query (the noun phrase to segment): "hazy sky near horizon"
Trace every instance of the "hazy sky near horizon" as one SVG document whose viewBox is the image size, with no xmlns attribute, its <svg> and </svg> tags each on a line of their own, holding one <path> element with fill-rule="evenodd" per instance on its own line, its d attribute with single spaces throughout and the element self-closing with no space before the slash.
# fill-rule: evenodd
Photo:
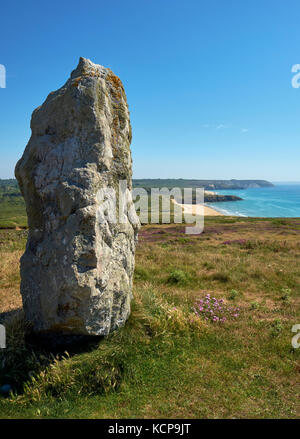
<svg viewBox="0 0 300 439">
<path fill-rule="evenodd" d="M 133 131 L 132 153 L 135 178 L 158 178 L 265 179 L 273 181 L 300 181 L 300 90 L 292 87 L 292 66 L 300 63 L 300 4 L 298 0 L 196 0 L 121 0 L 57 1 L 45 2 L 28 0 L 1 3 L 0 36 L 1 40 L 0 63 L 7 68 L 7 88 L 0 88 L 0 179 L 13 177 L 15 163 L 21 156 L 30 136 L 30 119 L 32 111 L 43 102 L 49 93 L 64 84 L 82 56 L 112 69 L 123 80 L 130 108 Z"/>
</svg>

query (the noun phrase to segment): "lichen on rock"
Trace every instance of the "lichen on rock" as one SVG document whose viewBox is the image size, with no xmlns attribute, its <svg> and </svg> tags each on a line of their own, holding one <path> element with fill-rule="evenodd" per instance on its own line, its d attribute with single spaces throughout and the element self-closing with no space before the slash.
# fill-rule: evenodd
<svg viewBox="0 0 300 439">
<path fill-rule="evenodd" d="M 92 335 L 105 335 L 124 324 L 130 313 L 135 248 L 139 224 L 138 220 L 122 223 L 113 223 L 104 217 L 104 221 L 99 222 L 99 210 L 101 206 L 99 191 L 108 188 L 117 189 L 120 180 L 126 181 L 127 205 L 132 204 L 131 195 L 132 186 L 131 131 L 130 120 L 125 91 L 120 79 L 110 70 L 81 57 L 79 63 L 63 87 L 49 95 L 44 103 L 33 112 L 31 123 L 32 135 L 21 159 L 17 164 L 15 173 L 25 200 L 28 215 L 29 235 L 25 253 L 21 259 L 21 291 L 26 319 L 31 323 L 35 332 Z"/>
</svg>

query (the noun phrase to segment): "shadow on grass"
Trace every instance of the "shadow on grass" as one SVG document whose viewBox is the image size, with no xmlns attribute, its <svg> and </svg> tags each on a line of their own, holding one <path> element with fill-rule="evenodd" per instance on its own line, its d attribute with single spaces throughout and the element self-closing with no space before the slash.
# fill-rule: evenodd
<svg viewBox="0 0 300 439">
<path fill-rule="evenodd" d="M 20 308 L 12 311 L 0 313 L 0 323 L 5 325 L 6 331 L 6 348 L 0 351 L 0 386 L 9 385 L 14 393 L 21 394 L 24 388 L 24 384 L 56 361 L 79 354 L 86 353 L 96 349 L 101 341 L 105 337 L 99 336 L 59 334 L 35 334 L 28 323 L 24 320 L 23 310 Z"/>
<path fill-rule="evenodd" d="M 0 324 L 5 324 L 5 321 L 12 319 L 15 317 L 22 311 L 21 308 L 20 308 L 9 311 L 3 312 L 0 313 Z"/>
</svg>

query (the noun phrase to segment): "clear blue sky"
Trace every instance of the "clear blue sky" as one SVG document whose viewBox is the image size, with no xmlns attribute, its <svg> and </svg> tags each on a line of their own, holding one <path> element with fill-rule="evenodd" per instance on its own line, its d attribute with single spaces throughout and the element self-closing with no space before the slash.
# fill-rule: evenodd
<svg viewBox="0 0 300 439">
<path fill-rule="evenodd" d="M 12 177 L 15 164 L 20 157 L 30 136 L 29 124 L 32 111 L 44 101 L 49 92 L 62 86 L 82 56 L 112 69 L 124 82 L 130 108 L 133 130 L 132 146 L 135 178 L 262 178 L 274 181 L 300 181 L 300 90 L 291 87 L 291 66 L 300 62 L 300 4 L 298 0 L 163 0 L 31 1 L 2 2 L 0 15 L 0 64 L 5 65 L 7 72 L 7 89 L 0 89 L 0 178 Z"/>
</svg>

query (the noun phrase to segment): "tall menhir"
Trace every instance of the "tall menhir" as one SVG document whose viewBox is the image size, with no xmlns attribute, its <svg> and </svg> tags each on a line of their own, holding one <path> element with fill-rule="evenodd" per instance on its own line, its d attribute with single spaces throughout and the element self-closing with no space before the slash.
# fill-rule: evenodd
<svg viewBox="0 0 300 439">
<path fill-rule="evenodd" d="M 26 319 L 32 324 L 34 332 L 41 334 L 54 333 L 82 335 L 105 335 L 124 324 L 130 313 L 135 248 L 139 223 L 130 221 L 120 224 L 105 220 L 99 221 L 100 200 L 97 195 L 102 188 L 117 188 L 120 180 L 127 180 L 127 202 L 132 204 L 131 195 L 132 185 L 131 132 L 130 119 L 125 92 L 120 79 L 110 70 L 81 57 L 79 63 L 63 87 L 49 95 L 43 105 L 33 112 L 31 123 L 32 135 L 21 159 L 17 164 L 15 173 L 25 200 L 28 218 L 29 234 L 25 253 L 21 259 L 21 291 Z"/>
</svg>

